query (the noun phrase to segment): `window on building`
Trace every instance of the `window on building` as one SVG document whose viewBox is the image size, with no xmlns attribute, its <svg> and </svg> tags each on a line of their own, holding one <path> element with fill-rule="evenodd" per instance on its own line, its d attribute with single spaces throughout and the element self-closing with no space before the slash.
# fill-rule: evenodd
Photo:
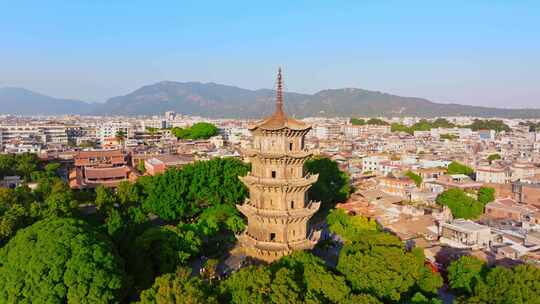
<svg viewBox="0 0 540 304">
<path fill-rule="evenodd" d="M 276 171 L 272 170 L 271 173 L 272 178 L 276 178 Z"/>
<path fill-rule="evenodd" d="M 275 241 L 276 235 L 275 233 L 270 233 L 270 241 Z"/>
<path fill-rule="evenodd" d="M 294 201 L 291 201 L 291 209 L 294 209 Z"/>
<path fill-rule="evenodd" d="M 289 143 L 289 150 L 292 151 L 293 149 L 293 143 L 291 143 L 293 142 Z"/>
</svg>

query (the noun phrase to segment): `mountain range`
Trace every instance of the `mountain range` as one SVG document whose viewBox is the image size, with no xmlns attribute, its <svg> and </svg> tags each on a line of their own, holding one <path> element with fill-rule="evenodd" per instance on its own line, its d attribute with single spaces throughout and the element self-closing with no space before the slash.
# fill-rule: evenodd
<svg viewBox="0 0 540 304">
<path fill-rule="evenodd" d="M 0 113 L 8 114 L 29 115 L 79 114 L 88 115 L 138 115 L 161 114 L 169 110 L 184 114 L 228 118 L 257 118 L 271 113 L 274 107 L 275 91 L 267 89 L 250 90 L 237 87 L 212 83 L 163 81 L 155 84 L 144 86 L 126 95 L 110 98 L 104 103 L 89 103 L 79 100 L 53 98 L 21 88 L 0 88 Z M 540 109 L 508 109 L 452 104 L 436 103 L 423 98 L 405 97 L 375 91 L 353 88 L 323 90 L 313 94 L 304 94 L 288 92 L 284 94 L 286 112 L 297 117 L 320 116 L 330 117 L 373 116 L 417 116 L 424 117 L 447 116 L 468 116 L 514 118 L 540 118 Z"/>
</svg>

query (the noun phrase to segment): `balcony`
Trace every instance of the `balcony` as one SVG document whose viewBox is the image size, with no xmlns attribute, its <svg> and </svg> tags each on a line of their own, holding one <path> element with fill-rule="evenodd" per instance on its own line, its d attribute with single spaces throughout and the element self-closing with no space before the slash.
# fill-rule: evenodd
<svg viewBox="0 0 540 304">
<path fill-rule="evenodd" d="M 278 151 L 274 151 L 264 150 L 260 148 L 259 149 L 251 148 L 247 148 L 242 151 L 244 155 L 249 156 L 260 155 L 266 158 L 280 158 L 285 156 L 295 158 L 304 158 L 310 156 L 311 152 L 306 148 L 299 150 L 289 151 L 291 150 Z"/>
<path fill-rule="evenodd" d="M 271 186 L 288 186 L 286 185 L 295 186 L 307 186 L 312 184 L 316 182 L 318 178 L 318 174 L 308 174 L 301 178 L 290 179 L 284 178 L 258 177 L 250 175 L 242 177 L 240 177 L 245 183 L 250 184 L 257 184 Z"/>
</svg>

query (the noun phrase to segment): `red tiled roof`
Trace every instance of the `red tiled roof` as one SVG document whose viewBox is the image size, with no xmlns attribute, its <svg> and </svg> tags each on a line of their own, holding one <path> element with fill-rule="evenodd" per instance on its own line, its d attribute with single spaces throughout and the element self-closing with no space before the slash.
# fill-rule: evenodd
<svg viewBox="0 0 540 304">
<path fill-rule="evenodd" d="M 93 168 L 89 167 L 85 168 L 85 177 L 88 179 L 95 179 L 118 178 L 123 178 L 127 177 L 129 170 L 127 167 L 123 166 L 119 167 L 105 168 Z"/>
</svg>

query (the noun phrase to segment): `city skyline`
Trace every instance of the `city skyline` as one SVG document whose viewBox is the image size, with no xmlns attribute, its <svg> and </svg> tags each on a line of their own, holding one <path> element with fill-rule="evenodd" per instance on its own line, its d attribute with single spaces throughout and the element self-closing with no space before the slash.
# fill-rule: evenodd
<svg viewBox="0 0 540 304">
<path fill-rule="evenodd" d="M 400 95 L 426 98 L 434 102 L 501 107 L 538 107 L 540 89 L 537 85 L 540 62 L 535 54 L 540 47 L 534 33 L 538 31 L 538 5 L 533 3 L 464 3 L 444 6 L 421 2 L 403 4 L 366 2 L 361 4 L 342 2 L 338 5 L 318 3 L 272 3 L 268 5 L 224 4 L 165 3 L 160 6 L 142 5 L 132 6 L 127 2 L 108 3 L 102 2 L 86 3 L 57 1 L 51 6 L 35 2 L 32 6 L 9 3 L 0 15 L 0 27 L 5 28 L 3 55 L 0 60 L 3 71 L 0 75 L 0 86 L 22 87 L 51 96 L 101 102 L 111 97 L 126 94 L 142 86 L 165 80 L 215 82 L 250 89 L 268 88 L 273 81 L 270 76 L 278 65 L 284 66 L 288 76 L 285 89 L 291 92 L 310 93 L 329 88 L 354 87 Z"/>
</svg>

